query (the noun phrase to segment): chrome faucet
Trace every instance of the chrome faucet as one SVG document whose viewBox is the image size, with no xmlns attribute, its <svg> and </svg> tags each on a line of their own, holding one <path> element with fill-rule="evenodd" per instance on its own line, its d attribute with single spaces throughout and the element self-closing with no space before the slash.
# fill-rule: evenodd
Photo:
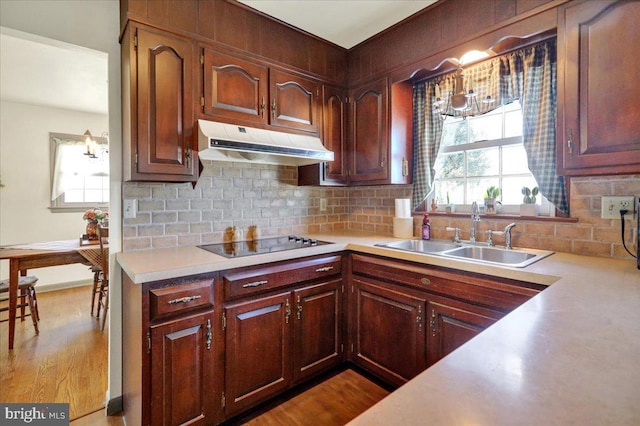
<svg viewBox="0 0 640 426">
<path fill-rule="evenodd" d="M 505 240 L 505 248 L 508 249 L 512 249 L 511 242 L 511 229 L 517 225 L 514 223 L 510 223 L 512 224 L 507 225 L 504 230 Z"/>
<path fill-rule="evenodd" d="M 479 210 L 477 202 L 474 201 L 472 204 L 471 211 L 471 215 L 470 238 L 470 242 L 474 243 L 476 242 L 475 231 L 476 222 L 480 222 L 481 218 L 480 217 Z"/>
</svg>

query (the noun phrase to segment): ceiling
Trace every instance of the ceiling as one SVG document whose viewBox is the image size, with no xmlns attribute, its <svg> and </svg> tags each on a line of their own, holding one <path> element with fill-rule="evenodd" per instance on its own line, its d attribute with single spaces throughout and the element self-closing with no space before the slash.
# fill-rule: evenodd
<svg viewBox="0 0 640 426">
<path fill-rule="evenodd" d="M 0 99 L 8 101 L 80 111 L 106 115 L 108 111 L 108 57 L 106 53 L 93 50 L 3 27 L 0 27 Z"/>
<path fill-rule="evenodd" d="M 399 22 L 435 2 L 436 0 L 287 0 L 239 0 L 240 2 L 271 16 L 347 49 L 351 48 L 381 31 Z"/>
</svg>

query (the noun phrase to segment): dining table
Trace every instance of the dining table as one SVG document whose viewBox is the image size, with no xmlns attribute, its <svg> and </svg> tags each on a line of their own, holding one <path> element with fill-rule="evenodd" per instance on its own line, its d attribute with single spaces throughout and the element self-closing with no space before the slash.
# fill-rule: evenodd
<svg viewBox="0 0 640 426">
<path fill-rule="evenodd" d="M 81 239 L 40 242 L 34 243 L 0 246 L 0 260 L 9 260 L 9 350 L 13 349 L 14 343 L 17 303 L 19 276 L 27 276 L 27 271 L 31 269 L 80 263 L 101 268 L 100 248 L 97 240 L 85 240 Z"/>
</svg>

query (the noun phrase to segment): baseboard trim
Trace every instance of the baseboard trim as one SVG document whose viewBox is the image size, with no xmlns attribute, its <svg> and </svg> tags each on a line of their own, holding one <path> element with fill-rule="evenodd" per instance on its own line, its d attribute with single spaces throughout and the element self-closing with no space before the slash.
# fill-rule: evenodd
<svg viewBox="0 0 640 426">
<path fill-rule="evenodd" d="M 123 396 L 118 396 L 118 397 L 111 399 L 107 402 L 106 411 L 106 415 L 108 416 L 112 416 L 120 413 L 123 412 Z"/>
<path fill-rule="evenodd" d="M 60 290 L 68 289 L 77 287 L 88 286 L 94 283 L 90 280 L 80 280 L 76 281 L 48 284 L 44 285 L 40 285 L 36 287 L 37 292 L 41 293 Z"/>
</svg>

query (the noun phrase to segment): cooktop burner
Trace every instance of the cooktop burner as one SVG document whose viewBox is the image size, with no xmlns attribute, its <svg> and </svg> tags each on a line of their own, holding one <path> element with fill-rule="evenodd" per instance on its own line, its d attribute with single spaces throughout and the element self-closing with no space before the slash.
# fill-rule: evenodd
<svg viewBox="0 0 640 426">
<path fill-rule="evenodd" d="M 197 246 L 198 247 L 224 257 L 230 258 L 269 253 L 321 245 L 331 244 L 331 243 L 305 237 L 291 236 L 286 237 L 278 237 L 262 239 L 251 241 L 227 242 L 223 243 Z"/>
</svg>

